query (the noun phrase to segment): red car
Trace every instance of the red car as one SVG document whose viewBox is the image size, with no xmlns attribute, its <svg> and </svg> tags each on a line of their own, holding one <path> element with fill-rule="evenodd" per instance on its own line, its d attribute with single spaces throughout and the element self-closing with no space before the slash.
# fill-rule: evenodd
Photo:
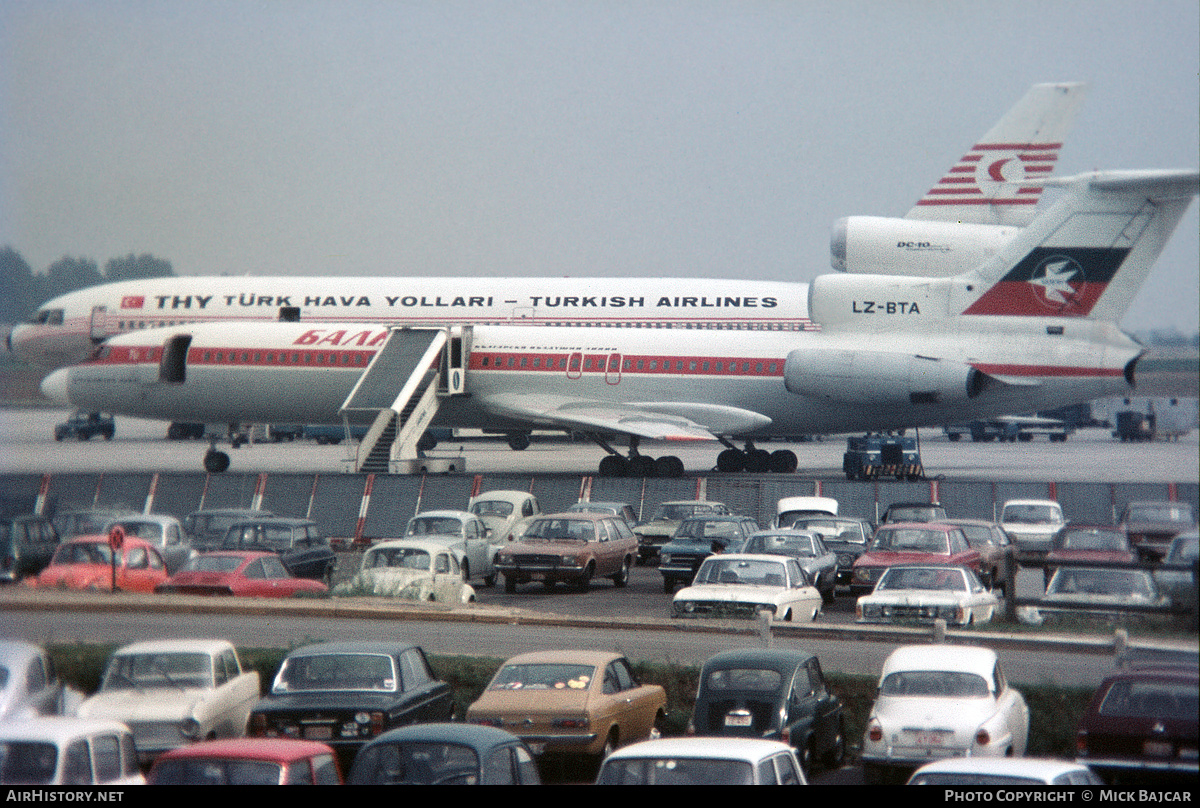
<svg viewBox="0 0 1200 808">
<path fill-rule="evenodd" d="M 940 523 L 894 523 L 880 527 L 868 548 L 854 563 L 851 578 L 851 589 L 854 594 L 870 593 L 887 567 L 899 564 L 941 564 L 967 567 L 981 576 L 981 550 L 971 547 L 962 529 L 956 526 Z"/>
<path fill-rule="evenodd" d="M 325 594 L 329 588 L 322 582 L 292 576 L 284 566 L 277 554 L 269 552 L 253 552 L 223 551 L 204 554 L 190 561 L 173 576 L 155 589 L 157 593 L 204 595 L 227 595 L 254 597 L 294 597 L 300 594 Z"/>
<path fill-rule="evenodd" d="M 1049 563 L 1055 561 L 1072 561 L 1134 563 L 1139 559 L 1131 546 L 1125 531 L 1122 527 L 1079 525 L 1070 524 L 1063 527 L 1052 538 L 1050 551 L 1045 558 L 1047 565 L 1044 569 L 1044 586 L 1047 586 L 1057 567 Z"/>
<path fill-rule="evenodd" d="M 324 743 L 293 739 L 240 738 L 202 742 L 174 749 L 157 758 L 146 781 L 154 785 L 341 785 L 342 779 L 333 749 Z"/>
<path fill-rule="evenodd" d="M 63 542 L 55 552 L 49 565 L 37 577 L 26 579 L 26 584 L 33 587 L 107 591 L 112 587 L 112 563 L 113 553 L 107 536 L 82 536 Z M 154 545 L 142 539 L 125 538 L 122 549 L 117 552 L 116 588 L 121 591 L 152 593 L 156 586 L 169 578 L 164 559 Z"/>
<path fill-rule="evenodd" d="M 1193 784 L 1199 771 L 1197 754 L 1200 681 L 1196 666 L 1192 665 L 1124 670 L 1108 677 L 1097 690 L 1078 727 L 1076 742 L 1077 761 L 1086 765 L 1111 782 L 1146 782 L 1148 778 L 1178 777 Z"/>
</svg>

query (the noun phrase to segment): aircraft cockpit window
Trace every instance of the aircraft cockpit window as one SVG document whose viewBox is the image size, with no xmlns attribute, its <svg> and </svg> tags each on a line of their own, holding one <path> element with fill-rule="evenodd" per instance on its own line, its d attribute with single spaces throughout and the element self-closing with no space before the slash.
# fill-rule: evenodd
<svg viewBox="0 0 1200 808">
<path fill-rule="evenodd" d="M 44 309 L 35 313 L 29 322 L 33 324 L 56 326 L 61 326 L 64 322 L 64 309 Z"/>
</svg>

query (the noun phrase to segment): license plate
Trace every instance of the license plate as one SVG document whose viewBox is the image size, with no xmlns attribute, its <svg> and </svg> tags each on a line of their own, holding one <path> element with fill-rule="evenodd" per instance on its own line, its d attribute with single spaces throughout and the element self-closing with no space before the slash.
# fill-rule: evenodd
<svg viewBox="0 0 1200 808">
<path fill-rule="evenodd" d="M 1146 741 L 1143 746 L 1143 753 L 1148 756 L 1163 757 L 1172 755 L 1172 744 L 1168 742 Z"/>
<path fill-rule="evenodd" d="M 545 577 L 544 573 L 530 573 L 530 580 L 535 581 L 542 581 Z"/>
<path fill-rule="evenodd" d="M 529 746 L 531 752 L 535 755 L 541 755 L 545 752 L 546 744 L 544 743 L 531 743 L 527 745 Z"/>
<path fill-rule="evenodd" d="M 750 727 L 752 723 L 752 716 L 748 714 L 727 714 L 725 717 L 725 726 L 732 727 Z"/>
<path fill-rule="evenodd" d="M 932 731 L 919 731 L 913 733 L 915 745 L 927 747 L 941 746 L 944 744 L 947 733 Z"/>
<path fill-rule="evenodd" d="M 327 740 L 332 738 L 332 727 L 328 726 L 306 726 L 304 729 L 304 738 L 314 740 Z"/>
</svg>

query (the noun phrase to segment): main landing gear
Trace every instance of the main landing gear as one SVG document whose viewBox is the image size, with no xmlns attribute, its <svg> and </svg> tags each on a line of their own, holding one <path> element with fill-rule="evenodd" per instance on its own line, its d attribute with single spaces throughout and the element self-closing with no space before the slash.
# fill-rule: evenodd
<svg viewBox="0 0 1200 808">
<path fill-rule="evenodd" d="M 589 434 L 590 438 L 609 453 L 600 461 L 598 474 L 603 477 L 646 477 L 675 478 L 682 477 L 685 469 L 682 460 L 675 456 L 665 456 L 655 459 L 638 453 L 638 438 L 631 435 L 629 455 L 625 457 L 621 455 L 599 436 Z"/>
<path fill-rule="evenodd" d="M 754 473 L 794 473 L 798 466 L 798 459 L 795 453 L 789 450 L 777 450 L 773 452 L 755 448 L 752 442 L 747 441 L 744 450 L 738 450 L 728 439 L 720 438 L 722 444 L 728 447 L 718 455 L 716 469 L 721 472 L 737 472 L 744 471 Z"/>
</svg>

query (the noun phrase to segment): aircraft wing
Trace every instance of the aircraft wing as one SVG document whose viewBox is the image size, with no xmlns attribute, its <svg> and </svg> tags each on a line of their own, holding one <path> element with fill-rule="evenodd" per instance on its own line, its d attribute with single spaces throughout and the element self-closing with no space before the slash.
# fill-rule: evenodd
<svg viewBox="0 0 1200 808">
<path fill-rule="evenodd" d="M 768 426 L 773 421 L 762 414 L 734 407 L 696 402 L 615 402 L 580 398 L 531 394 L 503 394 L 486 396 L 480 404 L 493 414 L 545 426 L 584 431 L 602 431 L 633 435 L 646 439 L 682 441 L 713 440 L 719 435 L 735 435 Z"/>
</svg>

